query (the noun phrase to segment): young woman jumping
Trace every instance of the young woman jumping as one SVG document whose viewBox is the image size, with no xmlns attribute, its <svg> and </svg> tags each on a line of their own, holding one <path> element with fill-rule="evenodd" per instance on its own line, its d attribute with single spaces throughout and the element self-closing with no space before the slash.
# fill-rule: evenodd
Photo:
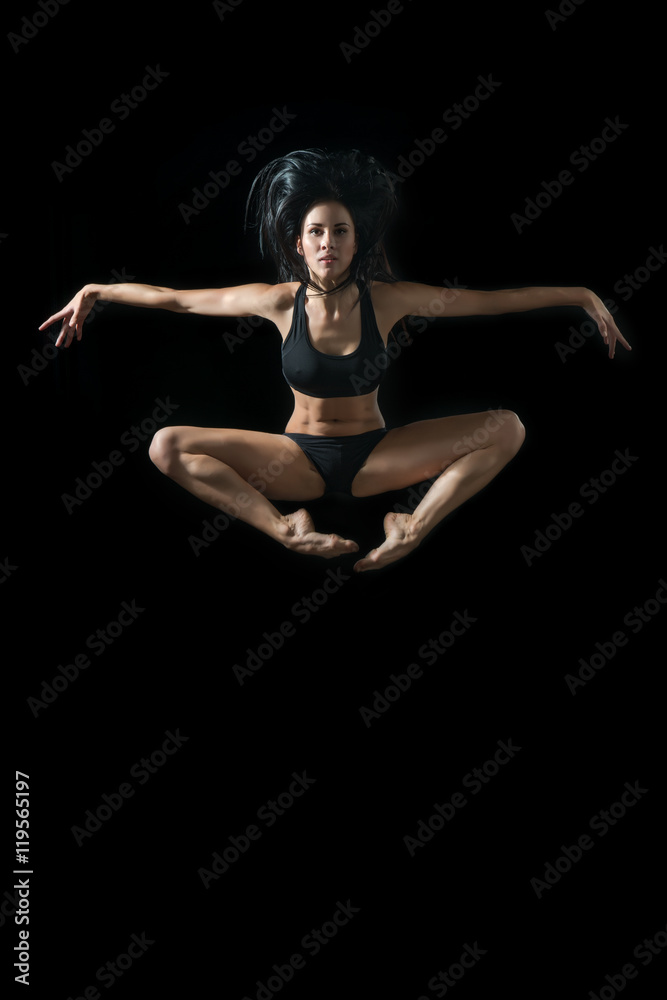
<svg viewBox="0 0 667 1000">
<path fill-rule="evenodd" d="M 595 321 L 613 359 L 617 341 L 631 350 L 600 298 L 585 287 L 531 287 L 493 291 L 443 288 L 398 280 L 390 272 L 384 251 L 384 235 L 397 204 L 391 178 L 375 159 L 356 151 L 330 153 L 320 150 L 300 150 L 269 163 L 254 180 L 245 214 L 258 228 L 262 253 L 270 253 L 278 267 L 278 284 L 256 283 L 224 288 L 183 290 L 133 283 L 85 285 L 64 308 L 48 318 L 38 329 L 63 321 L 56 345 L 67 347 L 82 336 L 83 323 L 97 300 L 218 317 L 261 317 L 274 323 L 282 337 L 282 371 L 294 394 L 294 409 L 283 434 L 230 429 L 177 426 L 160 428 L 154 437 L 148 454 L 159 469 L 203 501 L 258 528 L 290 550 L 329 558 L 359 550 L 355 541 L 317 531 L 305 507 L 283 516 L 270 500 L 305 502 L 338 490 L 362 498 L 435 480 L 412 514 L 389 512 L 384 519 L 385 541 L 354 564 L 355 571 L 379 569 L 414 550 L 437 523 L 490 482 L 518 451 L 526 433 L 518 415 L 507 410 L 421 420 L 388 430 L 378 405 L 378 387 L 388 362 L 388 339 L 393 328 L 406 316 L 439 317 L 502 314 L 560 305 L 581 307 Z M 268 465 L 270 483 L 257 477 Z"/>
</svg>

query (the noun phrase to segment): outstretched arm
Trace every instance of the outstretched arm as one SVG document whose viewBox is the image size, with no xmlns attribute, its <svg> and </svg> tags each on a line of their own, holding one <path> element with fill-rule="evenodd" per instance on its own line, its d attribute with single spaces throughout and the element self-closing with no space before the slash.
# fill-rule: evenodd
<svg viewBox="0 0 667 1000">
<path fill-rule="evenodd" d="M 477 315 L 495 315 L 555 306 L 577 306 L 583 308 L 596 323 L 604 341 L 608 345 L 610 358 L 614 357 L 616 341 L 620 342 L 628 351 L 632 348 L 621 334 L 608 310 L 602 301 L 594 292 L 584 287 L 546 287 L 542 286 L 486 291 L 457 288 L 444 288 L 407 282 L 398 282 L 387 286 L 394 298 L 396 308 L 402 311 L 398 319 L 406 315 L 453 317 Z"/>
<path fill-rule="evenodd" d="M 267 316 L 275 297 L 276 286 L 259 283 L 213 289 L 180 290 L 138 283 L 100 284 L 91 283 L 84 286 L 65 307 L 48 318 L 38 329 L 43 330 L 55 322 L 62 320 L 61 330 L 55 345 L 69 347 L 75 337 L 81 340 L 83 324 L 98 299 L 105 301 L 150 308 L 159 308 L 171 311 L 214 316 Z"/>
</svg>

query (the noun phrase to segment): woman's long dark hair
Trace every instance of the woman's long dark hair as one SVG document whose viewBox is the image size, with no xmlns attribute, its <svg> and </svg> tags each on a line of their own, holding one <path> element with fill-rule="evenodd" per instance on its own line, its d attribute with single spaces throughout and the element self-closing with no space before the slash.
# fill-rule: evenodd
<svg viewBox="0 0 667 1000">
<path fill-rule="evenodd" d="M 358 284 L 362 295 L 374 280 L 393 282 L 398 279 L 391 273 L 384 248 L 384 235 L 397 207 L 394 186 L 386 170 L 371 156 L 356 150 L 330 152 L 319 148 L 295 151 L 272 161 L 263 168 L 253 182 L 246 206 L 245 224 L 257 227 L 262 256 L 270 255 L 276 263 L 280 282 L 300 281 L 323 294 L 328 294 L 311 279 L 305 260 L 297 251 L 296 243 L 305 216 L 311 206 L 322 201 L 338 201 L 346 206 L 354 222 L 357 247 L 348 278 L 333 290 L 338 291 L 351 284 Z"/>
</svg>

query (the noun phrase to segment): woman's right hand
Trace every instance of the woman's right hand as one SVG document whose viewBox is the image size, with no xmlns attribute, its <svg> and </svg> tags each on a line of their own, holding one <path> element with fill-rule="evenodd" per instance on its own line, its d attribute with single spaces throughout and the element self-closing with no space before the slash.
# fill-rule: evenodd
<svg viewBox="0 0 667 1000">
<path fill-rule="evenodd" d="M 99 292 L 89 285 L 87 285 L 78 292 L 64 308 L 51 316 L 39 326 L 40 332 L 56 322 L 62 320 L 61 330 L 55 343 L 56 347 L 69 347 L 76 335 L 76 340 L 81 340 L 83 324 L 86 318 L 94 306 L 99 296 Z"/>
</svg>

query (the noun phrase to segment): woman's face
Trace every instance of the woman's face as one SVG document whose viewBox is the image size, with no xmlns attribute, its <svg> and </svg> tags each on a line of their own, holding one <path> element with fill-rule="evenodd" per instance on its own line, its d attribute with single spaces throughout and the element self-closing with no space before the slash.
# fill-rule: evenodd
<svg viewBox="0 0 667 1000">
<path fill-rule="evenodd" d="M 304 258 L 312 276 L 325 288 L 331 288 L 338 284 L 347 276 L 352 260 L 357 248 L 354 225 L 350 213 L 342 203 L 335 201 L 328 201 L 315 204 L 307 212 L 302 225 L 301 236 L 297 238 L 297 250 Z"/>
</svg>

